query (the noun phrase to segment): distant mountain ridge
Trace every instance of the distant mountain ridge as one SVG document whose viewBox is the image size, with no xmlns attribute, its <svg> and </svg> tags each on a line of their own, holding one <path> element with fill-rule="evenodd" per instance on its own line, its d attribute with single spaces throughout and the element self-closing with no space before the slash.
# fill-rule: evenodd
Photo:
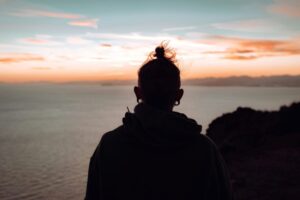
<svg viewBox="0 0 300 200">
<path fill-rule="evenodd" d="M 277 76 L 262 76 L 258 77 L 244 76 L 237 76 L 221 77 L 223 78 L 217 77 L 198 78 L 192 79 L 182 79 L 182 85 L 206 86 L 226 86 L 230 87 L 230 86 L 253 87 L 300 87 L 300 75 L 279 75 Z M 39 81 L 34 81 L 30 82 L 18 83 L 17 84 L 58 84 L 74 84 L 74 85 L 78 84 L 110 86 L 127 85 L 133 86 L 137 84 L 137 80 L 133 79 L 128 80 L 113 80 L 83 81 L 75 81 L 61 82 Z M 4 82 L 0 82 L 0 84 L 7 84 Z"/>
<path fill-rule="evenodd" d="M 282 75 L 278 76 L 262 76 L 258 77 L 242 76 L 235 76 L 220 78 L 210 77 L 206 78 L 192 79 L 188 79 L 183 81 L 183 84 L 188 85 L 210 86 L 239 86 L 260 87 L 300 87 L 300 75 L 293 76 L 289 75 Z"/>
<path fill-rule="evenodd" d="M 202 78 L 192 79 L 183 79 L 182 82 L 183 85 L 207 86 L 233 86 L 256 87 L 300 87 L 300 75 L 293 76 L 289 75 L 280 75 L 278 76 L 262 76 L 258 77 L 242 76 L 233 76 L 221 78 L 213 77 Z M 125 85 L 134 85 L 138 82 L 135 80 L 107 80 L 109 81 L 79 82 L 70 82 L 70 84 L 80 83 L 89 84 L 94 84 L 92 83 L 100 84 L 104 86 Z"/>
</svg>

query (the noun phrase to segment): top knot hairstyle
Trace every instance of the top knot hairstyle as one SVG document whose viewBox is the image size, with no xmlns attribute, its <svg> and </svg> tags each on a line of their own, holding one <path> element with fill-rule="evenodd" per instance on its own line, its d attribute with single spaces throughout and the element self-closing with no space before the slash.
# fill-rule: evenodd
<svg viewBox="0 0 300 200">
<path fill-rule="evenodd" d="M 161 43 L 161 45 L 155 48 L 155 52 L 150 53 L 149 57 L 146 61 L 141 67 L 138 72 L 138 84 L 142 91 L 143 95 L 143 101 L 150 105 L 160 108 L 164 108 L 168 107 L 173 106 L 176 100 L 176 93 L 180 88 L 181 84 L 180 75 L 180 71 L 176 64 L 176 54 L 174 50 L 167 47 L 168 43 Z"/>
<path fill-rule="evenodd" d="M 154 56 L 159 59 L 164 59 L 165 57 L 165 51 L 164 47 L 159 46 L 159 48 L 158 46 L 155 50 L 155 52 Z"/>
</svg>

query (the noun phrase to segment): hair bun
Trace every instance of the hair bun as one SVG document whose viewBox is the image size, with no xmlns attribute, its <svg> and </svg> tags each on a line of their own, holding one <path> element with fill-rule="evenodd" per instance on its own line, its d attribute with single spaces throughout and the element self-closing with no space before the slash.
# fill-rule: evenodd
<svg viewBox="0 0 300 200">
<path fill-rule="evenodd" d="M 175 63 L 177 62 L 176 57 L 176 53 L 174 49 L 168 47 L 168 42 L 163 41 L 160 45 L 155 48 L 155 51 L 151 52 L 148 56 L 147 60 L 144 62 L 146 63 L 152 60 L 159 60 L 168 61 L 174 64 Z"/>
<path fill-rule="evenodd" d="M 164 47 L 160 46 L 156 48 L 155 51 L 155 55 L 154 55 L 157 59 L 161 59 L 165 58 L 165 51 Z"/>
</svg>

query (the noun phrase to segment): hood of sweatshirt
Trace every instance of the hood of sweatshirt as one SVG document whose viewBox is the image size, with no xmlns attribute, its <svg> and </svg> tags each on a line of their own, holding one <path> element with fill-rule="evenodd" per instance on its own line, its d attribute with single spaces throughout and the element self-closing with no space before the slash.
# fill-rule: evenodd
<svg viewBox="0 0 300 200">
<path fill-rule="evenodd" d="M 123 125 L 125 129 L 126 133 L 133 137 L 140 142 L 148 145 L 155 146 L 179 146 L 186 145 L 190 143 L 200 134 L 202 129 L 201 125 L 198 125 L 196 121 L 179 112 L 161 110 L 143 103 L 139 103 L 134 109 L 134 113 L 127 112 L 123 120 Z"/>
</svg>

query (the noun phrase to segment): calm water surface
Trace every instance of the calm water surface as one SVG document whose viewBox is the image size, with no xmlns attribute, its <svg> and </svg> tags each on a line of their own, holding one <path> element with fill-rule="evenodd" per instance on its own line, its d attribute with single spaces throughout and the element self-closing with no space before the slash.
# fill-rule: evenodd
<svg viewBox="0 0 300 200">
<path fill-rule="evenodd" d="M 127 86 L 70 85 L 52 85 L 42 84 L 8 85 L 2 84 L 0 88 L 0 171 L 1 178 L 0 185 L 0 200 L 19 199 L 83 199 L 85 190 L 88 164 L 91 155 L 100 139 L 102 134 L 120 125 L 128 106 L 132 112 L 136 101 L 131 87 Z M 180 106 L 176 107 L 176 111 L 183 112 L 203 125 L 204 131 L 212 120 L 225 112 L 233 111 L 239 106 L 249 106 L 256 109 L 269 110 L 277 109 L 282 105 L 287 105 L 294 101 L 300 101 L 300 88 L 270 88 L 218 87 L 205 87 L 190 86 L 184 87 L 185 93 Z"/>
</svg>

